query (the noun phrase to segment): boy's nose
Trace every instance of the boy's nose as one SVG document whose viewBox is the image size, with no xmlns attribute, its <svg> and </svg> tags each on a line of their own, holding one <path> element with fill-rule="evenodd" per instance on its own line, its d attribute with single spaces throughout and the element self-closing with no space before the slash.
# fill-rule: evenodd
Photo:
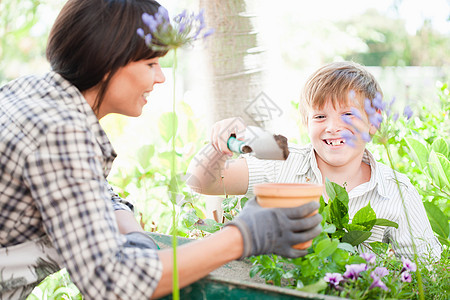
<svg viewBox="0 0 450 300">
<path fill-rule="evenodd" d="M 344 123 L 340 117 L 339 118 L 333 117 L 335 118 L 330 118 L 330 116 L 327 120 L 326 127 L 326 131 L 329 132 L 334 133 L 342 130 L 343 129 L 343 125 Z"/>
</svg>

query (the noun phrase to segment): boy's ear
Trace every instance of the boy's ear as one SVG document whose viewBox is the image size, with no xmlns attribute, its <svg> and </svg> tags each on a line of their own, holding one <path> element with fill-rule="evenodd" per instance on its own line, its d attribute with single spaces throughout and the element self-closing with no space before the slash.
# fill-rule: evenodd
<svg viewBox="0 0 450 300">
<path fill-rule="evenodd" d="M 378 130 L 374 125 L 370 124 L 369 130 L 369 134 L 372 136 L 375 135 L 375 134 L 377 131 Z"/>
</svg>

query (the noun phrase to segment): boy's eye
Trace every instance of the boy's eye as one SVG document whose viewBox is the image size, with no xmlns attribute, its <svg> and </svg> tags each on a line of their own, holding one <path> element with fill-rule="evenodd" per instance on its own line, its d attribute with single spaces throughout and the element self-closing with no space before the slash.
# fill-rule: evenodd
<svg viewBox="0 0 450 300">
<path fill-rule="evenodd" d="M 343 114 L 347 116 L 351 116 L 354 114 L 351 112 L 347 112 Z"/>
<path fill-rule="evenodd" d="M 326 117 L 323 115 L 316 115 L 315 117 L 314 115 L 314 119 L 322 119 Z"/>
</svg>

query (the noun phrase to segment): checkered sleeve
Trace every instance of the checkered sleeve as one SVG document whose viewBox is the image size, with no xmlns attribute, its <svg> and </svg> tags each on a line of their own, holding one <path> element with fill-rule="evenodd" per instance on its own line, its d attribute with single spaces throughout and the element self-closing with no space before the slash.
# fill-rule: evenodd
<svg viewBox="0 0 450 300">
<path fill-rule="evenodd" d="M 36 150 L 27 157 L 24 179 L 41 214 L 44 227 L 52 243 L 70 274 L 72 279 L 87 299 L 149 299 L 161 278 L 162 266 L 155 250 L 123 247 L 127 239 L 119 233 L 111 203 L 111 190 L 104 177 L 101 163 L 102 153 L 92 132 L 80 125 L 69 122 L 62 124 L 56 124 L 41 136 Z"/>
<path fill-rule="evenodd" d="M 134 212 L 134 205 L 130 202 L 127 200 L 120 197 L 113 189 L 109 184 L 107 184 L 109 193 L 110 195 L 114 210 L 128 210 L 126 211 Z"/>
</svg>

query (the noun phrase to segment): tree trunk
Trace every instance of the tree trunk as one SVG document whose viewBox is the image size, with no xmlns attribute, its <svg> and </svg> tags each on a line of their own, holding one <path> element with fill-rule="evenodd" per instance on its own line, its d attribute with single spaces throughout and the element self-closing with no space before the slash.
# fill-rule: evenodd
<svg viewBox="0 0 450 300">
<path fill-rule="evenodd" d="M 209 79 L 210 93 L 212 97 L 211 101 L 212 107 L 211 121 L 215 122 L 225 118 L 241 116 L 248 125 L 260 125 L 258 119 L 253 117 L 251 112 L 252 104 L 262 91 L 262 59 L 263 49 L 258 46 L 258 32 L 251 20 L 256 16 L 247 12 L 246 0 L 200 0 L 200 7 L 205 8 L 205 19 L 207 26 L 215 29 L 214 34 L 207 39 L 207 55 Z"/>
</svg>

